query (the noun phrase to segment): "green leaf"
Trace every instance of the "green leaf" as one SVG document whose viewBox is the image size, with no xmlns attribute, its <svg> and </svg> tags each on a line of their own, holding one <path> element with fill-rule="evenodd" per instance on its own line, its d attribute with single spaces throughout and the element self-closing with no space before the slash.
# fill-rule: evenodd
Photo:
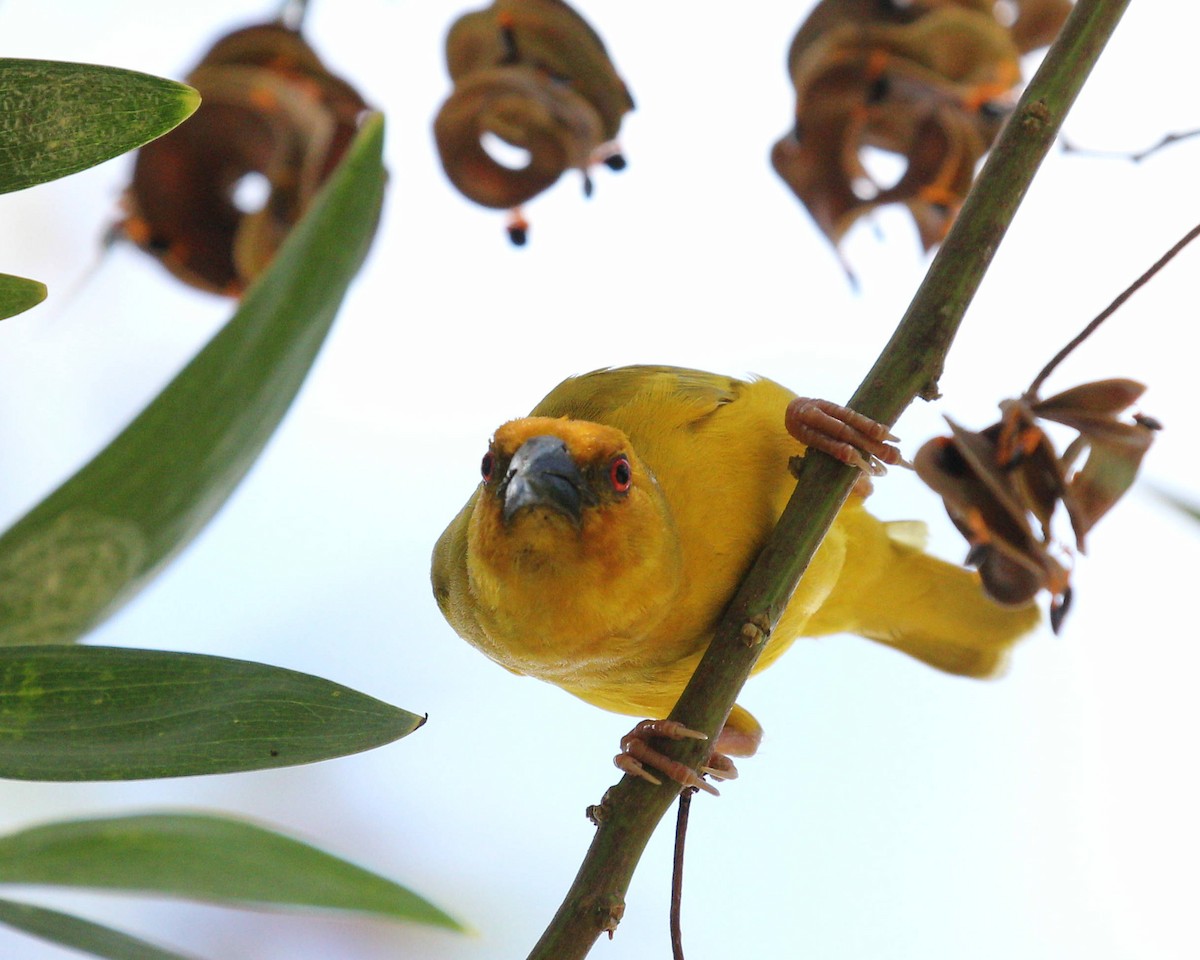
<svg viewBox="0 0 1200 960">
<path fill-rule="evenodd" d="M 45 824 L 0 838 L 0 883 L 40 884 L 146 892 L 245 905 L 296 906 L 362 912 L 458 930 L 464 929 L 453 918 L 402 886 L 312 846 L 246 822 L 213 815 L 161 813 Z"/>
<path fill-rule="evenodd" d="M 235 316 L 113 442 L 0 538 L 0 645 L 72 642 L 127 599 L 202 528 L 232 492 L 280 422 L 314 360 L 345 293 L 368 248 L 380 208 L 385 175 L 382 166 L 383 121 L 379 115 L 370 118 L 305 217 L 289 235 L 270 268 L 248 292 Z"/>
<path fill-rule="evenodd" d="M 0 899 L 0 922 L 46 940 L 111 960 L 192 960 L 187 956 L 160 948 L 142 940 L 82 918 L 45 908 Z"/>
<path fill-rule="evenodd" d="M 46 298 L 47 289 L 41 282 L 5 274 L 0 274 L 0 320 L 19 314 L 42 302 Z"/>
<path fill-rule="evenodd" d="M 135 148 L 166 133 L 193 113 L 201 101 L 198 92 L 181 83 L 114 67 L 47 61 L 0 58 L 0 193 L 19 190 L 83 170 Z"/>
<path fill-rule="evenodd" d="M 237 772 L 303 764 L 366 750 L 401 738 L 424 724 L 423 718 L 327 680 L 283 668 L 213 656 L 131 649 L 78 646 L 40 646 L 0 648 L 0 777 L 24 780 L 67 781 L 123 780 Z"/>
</svg>

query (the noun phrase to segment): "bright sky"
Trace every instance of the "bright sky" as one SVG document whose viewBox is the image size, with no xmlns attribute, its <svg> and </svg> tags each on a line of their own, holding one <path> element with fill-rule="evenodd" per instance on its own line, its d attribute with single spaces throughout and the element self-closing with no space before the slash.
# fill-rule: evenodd
<svg viewBox="0 0 1200 960">
<path fill-rule="evenodd" d="M 471 492 L 490 430 L 531 406 L 566 375 L 612 364 L 658 362 L 769 376 L 809 395 L 846 400 L 897 322 L 925 268 L 909 222 L 886 211 L 855 231 L 845 248 L 863 289 L 850 290 L 829 248 L 766 161 L 792 110 L 782 58 L 810 3 L 692 4 L 578 3 L 607 42 L 639 105 L 622 132 L 629 170 L 599 173 L 591 202 L 571 176 L 529 206 L 530 246 L 511 250 L 499 216 L 467 204 L 444 181 L 431 145 L 430 120 L 447 91 L 440 41 L 460 6 L 440 0 L 316 3 L 307 31 L 314 45 L 388 115 L 389 199 L 379 240 L 298 403 L 250 476 L 208 530 L 150 588 L 90 638 L 92 642 L 219 653 L 317 673 L 431 717 L 419 734 L 366 755 L 278 772 L 138 784 L 56 785 L 8 783 L 0 793 L 0 831 L 54 818 L 180 807 L 218 809 L 272 823 L 408 884 L 475 928 L 469 938 L 372 922 L 305 920 L 127 899 L 18 890 L 31 901 L 73 909 L 203 957 L 470 960 L 525 956 L 554 911 L 592 835 L 582 812 L 617 778 L 609 759 L 630 723 L 537 682 L 509 676 L 452 634 L 430 597 L 427 560 L 436 537 Z M 1200 531 L 1153 498 L 1150 484 L 1200 496 L 1193 414 L 1196 249 L 1186 253 L 1062 368 L 1051 389 L 1116 375 L 1149 383 L 1143 408 L 1167 425 L 1144 468 L 1144 482 L 1097 530 L 1076 574 L 1076 606 L 1061 637 L 1039 634 L 1022 645 L 1007 676 L 990 684 L 947 678 L 869 642 L 843 637 L 799 644 L 741 696 L 768 730 L 761 755 L 741 765 L 743 779 L 693 806 L 684 918 L 688 957 L 959 958 L 982 960 L 1195 956 L 1194 867 L 1200 856 L 1195 740 L 1200 640 L 1192 605 Z M 0 198 L 0 269 L 48 281 L 51 303 L 0 325 L 0 521 L 9 524 L 99 448 L 219 328 L 232 306 L 186 290 L 135 250 L 115 251 L 75 298 L 129 171 L 128 157 L 55 184 Z M 940 404 L 913 407 L 896 428 L 909 452 L 940 429 L 942 413 L 978 427 L 1093 315 L 1200 218 L 1194 140 L 1138 164 L 1052 153 L 997 257 L 949 360 Z M 181 77 L 216 35 L 273 11 L 271 2 L 49 4 L 12 0 L 0 6 L 0 54 L 99 62 Z M 1193 62 L 1200 15 L 1192 4 L 1135 4 L 1065 127 L 1075 142 L 1133 151 L 1197 124 Z M 643 858 L 616 941 L 599 943 L 592 956 L 640 960 L 666 956 L 670 833 L 662 829 Z M 878 485 L 872 507 L 881 517 L 929 520 L 936 552 L 958 559 L 964 553 L 935 496 L 896 471 Z M 0 930 L 0 955 L 46 960 L 66 953 Z"/>
</svg>

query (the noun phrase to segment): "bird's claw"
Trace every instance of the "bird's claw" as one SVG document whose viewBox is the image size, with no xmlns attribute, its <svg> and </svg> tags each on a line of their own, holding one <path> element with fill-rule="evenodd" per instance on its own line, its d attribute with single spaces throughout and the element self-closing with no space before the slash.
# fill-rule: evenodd
<svg viewBox="0 0 1200 960">
<path fill-rule="evenodd" d="M 791 401 L 785 415 L 785 426 L 792 436 L 809 447 L 822 451 L 843 463 L 856 467 L 869 476 L 879 476 L 886 472 L 886 465 L 910 466 L 891 443 L 898 441 L 887 426 L 850 409 L 826 400 L 798 397 Z"/>
<path fill-rule="evenodd" d="M 695 787 L 716 796 L 720 792 L 702 778 L 702 774 L 708 774 L 718 779 L 730 779 L 736 775 L 736 770 L 727 758 L 719 754 L 711 755 L 699 772 L 655 750 L 648 742 L 653 736 L 676 740 L 688 739 L 707 740 L 708 736 L 672 720 L 643 720 L 621 739 L 621 753 L 614 758 L 614 765 L 623 772 L 659 785 L 662 781 L 649 770 L 653 769 L 685 787 Z"/>
<path fill-rule="evenodd" d="M 738 775 L 738 771 L 732 760 L 724 754 L 714 753 L 709 757 L 704 766 L 699 769 L 701 773 L 722 781 L 736 779 Z"/>
</svg>

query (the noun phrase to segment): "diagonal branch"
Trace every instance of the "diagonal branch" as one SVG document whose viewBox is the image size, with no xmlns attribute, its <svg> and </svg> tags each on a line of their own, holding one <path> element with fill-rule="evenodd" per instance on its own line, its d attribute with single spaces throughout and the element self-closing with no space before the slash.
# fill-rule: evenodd
<svg viewBox="0 0 1200 960">
<path fill-rule="evenodd" d="M 945 356 L 970 301 L 1064 117 L 1130 0 L 1079 0 L 998 139 L 976 183 L 894 335 L 848 405 L 880 421 L 892 424 L 917 395 L 934 399 Z M 857 472 L 825 456 L 807 456 L 796 489 L 774 533 L 724 614 L 709 648 L 670 717 L 714 737 L 724 723 L 766 640 L 852 485 Z M 625 892 L 650 835 L 679 792 L 678 784 L 653 785 L 628 775 L 608 791 L 600 807 L 592 809 L 599 824 L 593 843 L 557 914 L 529 956 L 529 960 L 581 960 L 602 932 L 613 932 L 623 913 Z M 706 744 L 690 740 L 666 745 L 663 752 L 693 767 L 702 761 Z"/>
</svg>

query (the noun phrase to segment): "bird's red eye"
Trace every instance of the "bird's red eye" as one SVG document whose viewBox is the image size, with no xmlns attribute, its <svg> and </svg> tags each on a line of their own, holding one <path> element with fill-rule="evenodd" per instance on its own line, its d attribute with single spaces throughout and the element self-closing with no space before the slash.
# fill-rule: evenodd
<svg viewBox="0 0 1200 960">
<path fill-rule="evenodd" d="M 610 481 L 614 490 L 619 493 L 625 493 L 631 488 L 632 474 L 630 462 L 625 456 L 619 456 L 612 461 L 610 468 Z"/>
<path fill-rule="evenodd" d="M 481 463 L 481 473 L 485 483 L 491 479 L 494 465 L 494 458 L 493 453 L 489 450 L 484 456 Z"/>
</svg>

